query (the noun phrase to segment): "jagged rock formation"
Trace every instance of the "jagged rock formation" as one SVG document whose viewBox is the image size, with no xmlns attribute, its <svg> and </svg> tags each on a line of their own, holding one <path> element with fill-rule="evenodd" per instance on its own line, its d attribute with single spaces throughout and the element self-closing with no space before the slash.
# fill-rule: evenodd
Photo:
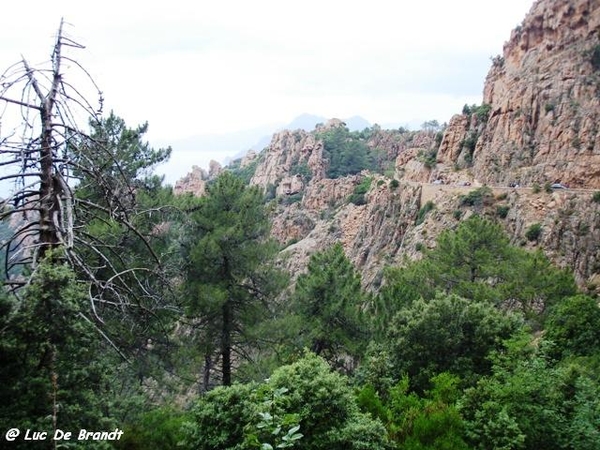
<svg viewBox="0 0 600 450">
<path fill-rule="evenodd" d="M 174 188 L 174 195 L 180 195 L 190 193 L 197 196 L 201 196 L 204 195 L 206 188 L 206 183 L 209 177 L 205 170 L 197 166 L 193 166 L 191 172 L 181 179 L 176 182 Z"/>
<path fill-rule="evenodd" d="M 589 188 L 600 188 L 600 17 L 600 2 L 587 0 L 541 0 L 536 2 L 522 24 L 514 30 L 504 48 L 503 55 L 495 58 L 485 83 L 483 103 L 491 108 L 483 126 L 477 130 L 465 115 L 453 117 L 441 145 L 438 161 L 466 166 L 460 158 L 465 143 L 471 136 L 477 140 L 472 156 L 472 173 L 482 182 L 493 185 L 504 185 L 515 180 L 522 184 L 562 182 L 574 187 Z"/>
<path fill-rule="evenodd" d="M 276 194 L 272 233 L 285 248 L 282 253 L 284 264 L 296 275 L 303 270 L 311 254 L 339 241 L 362 274 L 366 286 L 378 287 L 384 266 L 402 263 L 405 258 L 419 258 L 423 248 L 435 246 L 435 238 L 442 230 L 454 227 L 473 212 L 500 220 L 514 244 L 532 248 L 539 247 L 559 265 L 574 270 L 578 283 L 584 288 L 600 290 L 600 204 L 592 199 L 593 191 L 600 187 L 600 2 L 585 0 L 541 0 L 536 2 L 520 27 L 513 31 L 502 55 L 495 58 L 486 80 L 483 105 L 470 107 L 452 117 L 442 134 L 431 131 L 380 130 L 376 125 L 358 136 L 378 159 L 379 174 L 364 172 L 332 179 L 326 178 L 331 164 L 322 135 L 345 125 L 335 118 L 311 132 L 299 130 L 281 132 L 274 135 L 270 145 L 258 156 L 250 156 L 247 164 L 257 164 L 250 182 Z M 493 190 L 484 203 L 468 207 L 461 204 L 461 197 L 483 185 L 489 185 Z M 579 189 L 536 192 L 529 187 L 558 181 Z M 533 223 L 541 226 L 540 239 L 529 241 L 526 232 Z M 352 199 L 364 184 L 370 186 L 358 202 Z M 506 187 L 514 181 L 530 188 L 512 189 Z M 427 202 L 431 210 L 425 215 L 423 208 Z"/>
</svg>

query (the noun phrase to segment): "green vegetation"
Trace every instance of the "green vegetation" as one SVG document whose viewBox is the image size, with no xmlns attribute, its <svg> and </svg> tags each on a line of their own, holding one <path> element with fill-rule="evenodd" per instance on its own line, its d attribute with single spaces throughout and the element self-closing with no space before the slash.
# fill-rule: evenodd
<svg viewBox="0 0 600 450">
<path fill-rule="evenodd" d="M 510 207 L 506 205 L 498 205 L 496 209 L 496 215 L 501 219 L 502 219 L 506 218 L 510 209 Z"/>
<path fill-rule="evenodd" d="M 465 104 L 463 108 L 462 113 L 468 116 L 475 115 L 480 122 L 486 122 L 489 116 L 491 109 L 491 105 L 485 103 L 478 106 L 474 104 L 470 106 Z"/>
<path fill-rule="evenodd" d="M 216 354 L 220 354 L 222 366 L 222 384 L 231 385 L 233 372 L 232 365 L 233 354 L 248 344 L 248 328 L 256 325 L 258 318 L 268 312 L 264 302 L 278 293 L 284 281 L 271 263 L 277 249 L 276 244 L 268 240 L 269 224 L 263 202 L 263 195 L 259 187 L 246 187 L 242 180 L 225 171 L 208 189 L 208 195 L 199 199 L 186 224 L 184 255 L 185 292 L 187 315 L 207 323 L 199 330 L 198 349 L 207 361 L 213 360 Z M 210 373 L 204 372 L 204 382 L 208 385 Z"/>
<path fill-rule="evenodd" d="M 464 206 L 481 207 L 489 205 L 493 200 L 493 192 L 490 187 L 485 186 L 472 190 L 467 195 L 460 195 L 459 206 Z"/>
<path fill-rule="evenodd" d="M 542 231 L 542 227 L 540 223 L 535 223 L 531 225 L 530 225 L 526 231 L 525 233 L 525 237 L 526 237 L 528 241 L 537 241 L 541 235 Z"/>
<path fill-rule="evenodd" d="M 593 193 L 592 197 L 592 201 L 596 203 L 600 203 L 600 191 L 597 191 Z"/>
<path fill-rule="evenodd" d="M 227 169 L 239 178 L 243 180 L 245 184 L 248 184 L 254 175 L 259 162 L 259 158 L 257 157 L 249 163 L 243 167 L 241 165 L 242 159 L 240 158 L 233 161 L 227 166 Z"/>
<path fill-rule="evenodd" d="M 335 366 L 343 366 L 350 355 L 358 358 L 361 352 L 362 344 L 365 333 L 361 308 L 366 298 L 361 286 L 360 278 L 352 264 L 345 255 L 342 246 L 338 243 L 329 249 L 312 255 L 308 265 L 308 272 L 299 276 L 292 300 L 292 310 L 298 319 L 298 331 L 289 330 L 301 338 L 295 338 L 298 351 L 305 347 L 316 354 L 324 357 Z"/>
<path fill-rule="evenodd" d="M 597 45 L 591 50 L 590 55 L 590 62 L 595 70 L 600 70 L 600 45 Z"/>
<path fill-rule="evenodd" d="M 257 448 L 256 441 L 262 443 L 261 448 L 272 448 L 264 444 L 274 445 L 264 441 L 276 439 L 283 433 L 257 435 L 257 419 L 272 416 L 281 422 L 283 432 L 287 429 L 286 436 L 299 425 L 298 429 L 292 433 L 292 447 L 311 450 L 328 449 L 386 449 L 386 434 L 382 423 L 359 410 L 354 394 L 345 377 L 330 370 L 329 366 L 323 359 L 308 353 L 295 363 L 278 368 L 266 382 L 258 385 L 251 384 L 217 388 L 200 398 L 193 410 L 194 420 L 187 428 L 186 448 L 205 449 L 246 449 Z M 272 411 L 265 411 L 265 401 L 270 397 L 273 402 L 268 406 Z"/>
<path fill-rule="evenodd" d="M 438 148 L 426 151 L 420 150 L 417 156 L 418 160 L 422 162 L 427 168 L 434 168 L 437 162 L 437 149 Z"/>
<path fill-rule="evenodd" d="M 293 164 L 289 172 L 291 175 L 295 175 L 299 174 L 302 178 L 305 183 L 308 183 L 312 178 L 313 174 L 306 162 L 299 163 Z"/>
<path fill-rule="evenodd" d="M 377 171 L 376 156 L 374 153 L 366 144 L 366 140 L 362 138 L 358 134 L 349 132 L 347 128 L 337 127 L 324 132 L 318 136 L 323 140 L 324 146 L 324 156 L 329 162 L 327 173 L 327 178 L 338 178 L 343 176 L 357 174 L 364 170 Z"/>
<path fill-rule="evenodd" d="M 353 192 L 349 197 L 348 201 L 356 205 L 362 205 L 366 203 L 365 194 L 369 191 L 372 181 L 372 177 L 365 177 L 361 182 L 361 183 L 354 188 Z"/>
<path fill-rule="evenodd" d="M 427 201 L 420 209 L 417 215 L 416 222 L 415 220 L 415 225 L 419 225 L 423 223 L 427 214 L 432 210 L 435 208 L 435 204 L 431 201 Z"/>
<path fill-rule="evenodd" d="M 53 109 L 40 135 L 19 145 L 28 164 L 5 165 L 15 175 L 32 167 L 42 182 L 12 197 L 2 213 L 2 247 L 32 249 L 5 262 L 6 285 L 0 291 L 0 429 L 38 430 L 52 436 L 55 430 L 125 430 L 117 442 L 86 441 L 85 449 L 278 449 L 337 450 L 600 449 L 600 309 L 597 296 L 579 292 L 572 273 L 553 266 L 543 252 L 514 246 L 500 224 L 476 214 L 495 200 L 489 188 L 474 189 L 461 198 L 455 219 L 433 242 L 413 238 L 397 240 L 397 248 L 418 250 L 420 258 L 387 268 L 376 281 L 363 279 L 352 261 L 368 264 L 377 259 L 392 261 L 399 255 L 384 254 L 378 244 L 359 249 L 348 244 L 337 220 L 329 224 L 328 248 L 312 248 L 306 267 L 297 266 L 269 236 L 274 202 L 266 203 L 262 189 L 248 185 L 249 172 L 225 171 L 210 182 L 204 196 L 174 195 L 151 170 L 169 157 L 170 149 L 155 150 L 142 140 L 147 126 L 129 128 L 114 114 L 92 121 L 89 135 L 59 123 L 63 116 Z M 354 169 L 381 156 L 364 146 L 364 139 L 380 131 L 375 127 L 355 134 L 343 129 L 325 132 L 330 160 L 340 177 L 349 163 Z M 371 187 L 372 177 L 364 177 L 353 193 L 359 204 Z M 525 237 L 533 242 L 541 238 L 542 224 L 532 224 Z M 580 222 L 577 235 L 592 235 L 593 223 Z M 420 223 L 435 205 L 428 201 L 417 214 Z M 21 437 L 13 443 L 15 449 L 35 447 Z M 298 218 L 294 225 L 312 225 L 312 214 Z M 506 217 L 508 206 L 497 205 L 496 217 Z M 490 114 L 482 107 L 468 107 L 471 114 Z M 400 227 L 410 226 L 403 215 L 394 213 Z M 76 442 L 56 442 L 54 447 L 77 447 Z M 289 261 L 298 273 L 285 273 Z M 64 94 L 67 83 L 51 95 Z M 46 113 L 47 103 L 33 108 Z M 367 292 L 363 285 L 379 287 Z"/>
</svg>

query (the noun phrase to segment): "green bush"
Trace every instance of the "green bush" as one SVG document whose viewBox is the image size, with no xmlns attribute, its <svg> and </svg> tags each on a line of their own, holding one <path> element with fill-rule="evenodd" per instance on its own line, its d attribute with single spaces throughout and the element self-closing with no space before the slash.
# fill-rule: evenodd
<svg viewBox="0 0 600 450">
<path fill-rule="evenodd" d="M 532 188 L 532 192 L 535 194 L 539 193 L 541 190 L 541 188 L 539 184 L 537 183 L 533 183 Z"/>
<path fill-rule="evenodd" d="M 388 448 L 385 429 L 380 421 L 372 418 L 359 410 L 354 393 L 346 377 L 331 370 L 325 360 L 312 354 L 308 354 L 295 363 L 278 368 L 264 384 L 238 384 L 214 389 L 199 399 L 193 410 L 193 422 L 186 424 L 184 448 L 199 450 L 249 450 L 256 447 L 257 440 L 262 442 L 261 448 L 265 449 L 275 447 L 263 439 L 284 440 L 282 434 L 261 433 L 261 422 L 279 423 L 286 427 L 295 422 L 301 426 L 296 431 L 303 435 L 294 447 L 306 450 L 337 449 L 360 450 L 368 449 L 383 450 Z M 276 431 L 288 432 L 297 427 L 293 426 L 288 431 L 284 428 Z M 274 403 L 267 402 L 270 396 Z"/>
<path fill-rule="evenodd" d="M 599 70 L 600 70 L 600 45 L 597 45 L 592 49 L 590 57 L 590 61 L 594 69 Z"/>
<path fill-rule="evenodd" d="M 423 223 L 427 214 L 432 210 L 435 208 L 435 204 L 431 201 L 428 201 L 420 209 L 417 215 L 416 222 L 415 220 L 415 225 L 419 225 Z"/>
<path fill-rule="evenodd" d="M 358 206 L 366 204 L 366 200 L 365 195 L 369 190 L 372 182 L 372 177 L 367 177 L 362 180 L 360 184 L 355 187 L 353 193 L 349 197 L 348 201 Z"/>
<path fill-rule="evenodd" d="M 140 450 L 144 450 L 149 448 L 165 450 L 170 449 L 177 448 L 177 444 L 182 440 L 183 436 L 182 428 L 188 417 L 186 414 L 169 407 L 162 407 L 142 414 L 138 422 L 133 424 L 123 426 L 124 432 L 122 438 L 115 442 L 115 449 Z"/>
<path fill-rule="evenodd" d="M 542 229 L 542 227 L 540 223 L 534 223 L 529 227 L 525 233 L 525 237 L 530 241 L 537 241 L 541 235 Z"/>
<path fill-rule="evenodd" d="M 506 205 L 498 205 L 496 209 L 496 214 L 499 218 L 503 219 L 507 217 L 510 207 Z"/>
<path fill-rule="evenodd" d="M 390 189 L 394 190 L 398 188 L 399 186 L 399 181 L 395 179 L 392 179 L 390 183 Z"/>
<path fill-rule="evenodd" d="M 592 201 L 596 203 L 600 203 L 600 191 L 597 191 L 593 193 L 592 197 Z"/>
<path fill-rule="evenodd" d="M 288 195 L 281 197 L 281 203 L 285 205 L 290 205 L 301 201 L 303 197 L 303 192 L 299 192 L 294 194 Z"/>
<path fill-rule="evenodd" d="M 473 190 L 466 195 L 463 195 L 460 197 L 459 206 L 483 206 L 489 203 L 493 198 L 493 193 L 490 187 L 485 186 Z"/>
</svg>

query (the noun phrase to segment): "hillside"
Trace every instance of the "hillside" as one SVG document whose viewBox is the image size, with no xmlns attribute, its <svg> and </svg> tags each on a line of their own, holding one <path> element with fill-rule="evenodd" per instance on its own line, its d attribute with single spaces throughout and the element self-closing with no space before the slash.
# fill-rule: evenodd
<svg viewBox="0 0 600 450">
<path fill-rule="evenodd" d="M 384 267 L 402 262 L 405 257 L 419 258 L 421 249 L 432 246 L 440 231 L 451 228 L 475 212 L 496 218 L 510 235 L 513 243 L 542 250 L 560 266 L 573 268 L 580 286 L 595 289 L 600 285 L 600 204 L 591 199 L 595 190 L 600 189 L 600 144 L 597 127 L 600 111 L 600 5 L 593 1 L 538 1 L 505 45 L 503 54 L 495 57 L 485 83 L 483 105 L 467 106 L 450 120 L 445 128 L 434 125 L 420 131 L 383 130 L 376 126 L 362 132 L 351 132 L 336 118 L 310 132 L 289 129 L 275 134 L 267 148 L 260 154 L 252 153 L 235 165 L 233 170 L 243 170 L 250 183 L 261 186 L 277 198 L 272 233 L 285 247 L 282 256 L 295 274 L 304 268 L 310 254 L 339 241 L 360 271 L 367 286 L 378 287 Z M 535 240 L 526 237 L 530 227 L 541 229 Z M 569 190 L 550 190 L 551 183 L 569 185 Z M 507 188 L 511 184 L 518 184 L 520 188 Z"/>
</svg>

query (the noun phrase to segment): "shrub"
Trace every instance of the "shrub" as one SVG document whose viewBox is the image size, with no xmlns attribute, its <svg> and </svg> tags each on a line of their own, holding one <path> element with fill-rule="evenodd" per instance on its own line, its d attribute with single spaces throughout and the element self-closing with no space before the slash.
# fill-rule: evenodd
<svg viewBox="0 0 600 450">
<path fill-rule="evenodd" d="M 509 206 L 505 205 L 498 205 L 496 209 L 496 213 L 498 217 L 502 219 L 506 218 L 509 210 L 510 209 Z"/>
<path fill-rule="evenodd" d="M 462 216 L 463 212 L 461 210 L 457 209 L 458 210 L 454 210 L 453 215 L 454 219 L 459 220 Z"/>
<path fill-rule="evenodd" d="M 488 117 L 491 110 L 491 105 L 483 103 L 483 104 L 475 108 L 473 112 L 481 122 L 483 122 L 487 121 Z"/>
<path fill-rule="evenodd" d="M 167 407 L 163 407 L 143 413 L 137 423 L 125 425 L 123 437 L 115 443 L 115 449 L 141 450 L 149 448 L 163 449 L 172 448 L 176 448 L 178 444 L 184 436 L 182 429 L 184 423 L 191 418 L 186 413 Z"/>
<path fill-rule="evenodd" d="M 541 188 L 539 184 L 538 183 L 534 183 L 532 186 L 532 192 L 535 194 L 539 193 L 541 190 Z"/>
<path fill-rule="evenodd" d="M 590 61 L 594 69 L 599 70 L 600 70 L 600 45 L 596 45 L 592 50 L 590 55 L 591 57 Z"/>
<path fill-rule="evenodd" d="M 311 170 L 306 162 L 298 163 L 292 165 L 290 169 L 290 175 L 295 175 L 299 174 L 305 182 L 309 182 L 313 176 L 312 170 Z"/>
<path fill-rule="evenodd" d="M 593 193 L 592 197 L 592 201 L 596 203 L 600 203 L 600 191 L 597 191 Z"/>
<path fill-rule="evenodd" d="M 392 179 L 390 183 L 390 188 L 393 190 L 397 189 L 399 186 L 399 181 L 395 179 Z M 599 199 L 598 201 L 600 201 Z M 599 193 L 600 195 L 600 192 Z"/>
<path fill-rule="evenodd" d="M 540 223 L 534 223 L 529 227 L 525 233 L 525 237 L 530 241 L 537 241 L 541 235 L 542 229 L 542 227 Z"/>
<path fill-rule="evenodd" d="M 303 197 L 303 193 L 299 192 L 294 194 L 285 196 L 281 198 L 281 202 L 285 205 L 290 205 L 301 201 Z"/>
<path fill-rule="evenodd" d="M 493 194 L 491 188 L 485 186 L 476 189 L 470 192 L 466 195 L 463 195 L 460 197 L 459 206 L 482 206 L 490 202 L 493 198 Z"/>
<path fill-rule="evenodd" d="M 431 201 L 428 201 L 420 209 L 417 216 L 415 223 L 415 225 L 419 225 L 424 222 L 426 216 L 431 210 L 435 208 L 435 204 Z"/>
<path fill-rule="evenodd" d="M 372 177 L 367 177 L 362 180 L 360 184 L 355 187 L 353 192 L 350 196 L 348 200 L 349 202 L 359 206 L 366 204 L 365 194 L 367 193 L 370 188 L 372 181 Z"/>
</svg>

